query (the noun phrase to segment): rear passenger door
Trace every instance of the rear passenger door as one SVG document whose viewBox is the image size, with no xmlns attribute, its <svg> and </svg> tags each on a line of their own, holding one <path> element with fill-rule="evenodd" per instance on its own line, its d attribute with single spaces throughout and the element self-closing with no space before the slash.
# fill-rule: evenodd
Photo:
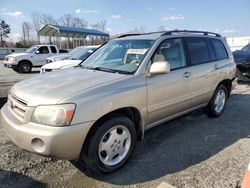
<svg viewBox="0 0 250 188">
<path fill-rule="evenodd" d="M 148 91 L 147 100 L 148 120 L 148 124 L 154 125 L 163 121 L 180 113 L 189 109 L 191 104 L 190 97 L 191 86 L 190 85 L 189 69 L 187 66 L 186 56 L 185 56 L 183 43 L 181 38 L 174 38 L 172 39 L 167 39 L 161 43 L 151 60 L 151 64 L 157 61 L 167 61 L 170 65 L 171 69 L 169 73 L 165 74 L 155 75 L 151 77 L 147 77 L 147 87 Z"/>
<path fill-rule="evenodd" d="M 208 37 L 187 37 L 185 39 L 187 52 L 188 52 L 190 66 L 192 90 L 191 94 L 192 98 L 191 105 L 193 107 L 197 107 L 201 105 L 204 105 L 209 102 L 218 83 L 218 80 L 220 80 L 220 74 L 218 61 L 216 61 L 216 57 L 212 43 Z"/>
</svg>

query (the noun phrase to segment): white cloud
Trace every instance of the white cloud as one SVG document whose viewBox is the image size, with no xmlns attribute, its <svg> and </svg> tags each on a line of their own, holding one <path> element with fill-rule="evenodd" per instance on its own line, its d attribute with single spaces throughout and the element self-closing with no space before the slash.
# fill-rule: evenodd
<svg viewBox="0 0 250 188">
<path fill-rule="evenodd" d="M 223 30 L 223 33 L 234 33 L 239 32 L 237 30 L 233 29 L 226 29 L 228 30 Z"/>
<path fill-rule="evenodd" d="M 220 33 L 229 34 L 236 33 L 240 33 L 240 31 L 235 29 L 215 29 L 215 32 Z"/>
<path fill-rule="evenodd" d="M 22 34 L 18 33 L 12 33 L 14 34 L 10 34 L 9 39 L 9 40 L 14 41 L 18 41 L 22 38 Z"/>
<path fill-rule="evenodd" d="M 100 11 L 98 10 L 95 9 L 91 10 L 83 10 L 83 13 L 98 13 Z"/>
<path fill-rule="evenodd" d="M 23 12 L 19 11 L 15 11 L 13 12 L 4 12 L 3 14 L 13 17 L 24 17 Z"/>
<path fill-rule="evenodd" d="M 0 12 L 2 12 L 6 11 L 6 8 L 2 8 L 1 7 Z"/>
<path fill-rule="evenodd" d="M 80 9 L 76 9 L 75 11 L 78 15 L 81 11 Z"/>
<path fill-rule="evenodd" d="M 152 7 L 148 7 L 147 10 L 150 11 L 152 10 Z"/>
<path fill-rule="evenodd" d="M 107 32 L 111 32 L 113 29 L 109 27 L 106 28 Z"/>
<path fill-rule="evenodd" d="M 165 16 L 162 17 L 163 22 L 164 21 L 171 20 L 169 21 L 183 20 L 187 18 L 185 17 L 181 14 L 178 15 L 166 16 Z"/>
<path fill-rule="evenodd" d="M 112 14 L 111 19 L 120 19 L 121 17 L 121 15 L 113 15 Z"/>
<path fill-rule="evenodd" d="M 173 7 L 172 7 L 168 9 L 170 10 L 168 11 L 175 11 L 177 9 Z"/>
</svg>

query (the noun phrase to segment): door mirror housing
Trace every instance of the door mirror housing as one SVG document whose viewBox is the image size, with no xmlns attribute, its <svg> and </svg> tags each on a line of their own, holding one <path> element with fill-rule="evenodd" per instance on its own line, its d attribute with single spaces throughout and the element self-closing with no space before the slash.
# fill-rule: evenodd
<svg viewBox="0 0 250 188">
<path fill-rule="evenodd" d="M 158 61 L 156 62 L 155 62 L 151 65 L 149 73 L 150 73 L 150 75 L 165 74 L 170 72 L 170 63 L 169 65 L 168 61 Z"/>
<path fill-rule="evenodd" d="M 36 54 L 40 54 L 40 51 L 38 50 L 34 53 Z"/>
</svg>

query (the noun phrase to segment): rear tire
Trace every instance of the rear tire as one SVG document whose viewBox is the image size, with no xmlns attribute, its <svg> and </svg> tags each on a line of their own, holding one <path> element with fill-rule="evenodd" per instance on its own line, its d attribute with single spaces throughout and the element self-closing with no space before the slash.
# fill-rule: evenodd
<svg viewBox="0 0 250 188">
<path fill-rule="evenodd" d="M 99 125 L 95 131 L 94 129 L 92 136 L 87 140 L 86 147 L 83 148 L 80 156 L 83 161 L 86 165 L 91 170 L 98 173 L 102 172 L 103 173 L 107 173 L 112 172 L 123 166 L 129 158 L 134 150 L 137 138 L 136 133 L 135 125 L 131 120 L 126 117 L 120 115 L 118 116 L 110 118 L 103 123 Z"/>
<path fill-rule="evenodd" d="M 27 61 L 22 61 L 24 62 L 20 62 L 18 66 L 18 71 L 21 73 L 30 73 L 32 69 L 32 67 L 31 63 Z"/>
<path fill-rule="evenodd" d="M 217 117 L 221 115 L 224 112 L 226 105 L 228 97 L 228 92 L 227 88 L 223 85 L 219 85 L 216 89 L 211 100 L 205 109 L 206 112 L 209 117 Z"/>
</svg>

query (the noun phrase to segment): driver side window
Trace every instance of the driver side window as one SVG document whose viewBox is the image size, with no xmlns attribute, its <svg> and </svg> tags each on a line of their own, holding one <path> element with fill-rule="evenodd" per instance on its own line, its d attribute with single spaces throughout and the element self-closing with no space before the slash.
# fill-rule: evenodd
<svg viewBox="0 0 250 188">
<path fill-rule="evenodd" d="M 36 54 L 48 54 L 49 52 L 48 47 L 47 46 L 43 46 L 39 48 L 36 52 Z"/>
<path fill-rule="evenodd" d="M 170 65 L 171 70 L 172 70 L 187 66 L 186 65 L 186 60 L 182 43 L 182 39 L 179 38 L 175 39 L 168 39 L 162 42 L 158 48 L 152 60 L 153 63 L 157 61 L 167 61 Z"/>
</svg>

